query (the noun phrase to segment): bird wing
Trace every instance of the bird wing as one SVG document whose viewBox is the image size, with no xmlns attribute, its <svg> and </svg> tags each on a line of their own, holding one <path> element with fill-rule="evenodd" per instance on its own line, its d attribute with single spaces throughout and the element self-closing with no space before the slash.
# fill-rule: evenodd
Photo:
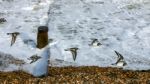
<svg viewBox="0 0 150 84">
<path fill-rule="evenodd" d="M 15 38 L 12 34 L 11 45 L 12 46 L 14 44 Z"/>
<path fill-rule="evenodd" d="M 92 46 L 96 41 L 97 43 L 97 39 L 94 39 L 91 44 Z"/>
<path fill-rule="evenodd" d="M 118 52 L 116 50 L 115 52 L 118 57 L 118 59 L 116 63 L 114 64 L 116 64 L 122 60 L 124 60 L 123 56 Z"/>
<path fill-rule="evenodd" d="M 30 64 L 37 61 L 37 60 L 41 58 L 41 57 L 38 56 L 38 58 L 34 59 L 30 62 Z"/>
<path fill-rule="evenodd" d="M 77 52 L 75 51 L 71 51 L 73 58 L 74 62 L 76 60 Z"/>
<path fill-rule="evenodd" d="M 119 52 L 115 51 L 115 52 L 118 57 L 118 58 L 123 59 L 123 57 Z"/>
<path fill-rule="evenodd" d="M 41 57 L 36 55 L 32 55 L 30 58 L 26 58 L 29 60 L 33 60 L 30 62 L 30 64 L 37 61 L 37 60 L 41 58 Z"/>
<path fill-rule="evenodd" d="M 29 63 L 31 64 L 36 61 L 34 60 L 33 60 Z"/>
</svg>

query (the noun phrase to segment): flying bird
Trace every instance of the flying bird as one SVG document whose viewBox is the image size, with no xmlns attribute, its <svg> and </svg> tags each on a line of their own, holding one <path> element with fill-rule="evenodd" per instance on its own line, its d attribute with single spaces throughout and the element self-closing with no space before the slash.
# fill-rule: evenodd
<svg viewBox="0 0 150 84">
<path fill-rule="evenodd" d="M 98 40 L 99 39 L 93 39 L 92 43 L 88 45 L 93 46 L 94 46 L 94 47 L 102 45 Z"/>
<path fill-rule="evenodd" d="M 117 61 L 117 62 L 111 65 L 116 65 L 120 67 L 122 67 L 126 65 L 127 65 L 127 64 L 124 59 L 124 58 L 119 52 L 115 51 L 116 55 L 118 56 Z"/>
<path fill-rule="evenodd" d="M 11 46 L 15 43 L 17 36 L 21 33 L 17 32 L 12 32 L 14 33 L 7 33 L 7 35 L 11 35 L 12 37 L 11 42 Z"/>
<path fill-rule="evenodd" d="M 28 60 L 31 60 L 30 64 L 34 62 L 35 62 L 41 58 L 41 57 L 36 55 L 32 55 L 29 59 L 28 57 Z"/>
<path fill-rule="evenodd" d="M 77 56 L 77 52 L 78 48 L 68 48 L 70 49 L 65 49 L 65 51 L 71 51 L 73 58 L 74 62 L 75 61 Z"/>
<path fill-rule="evenodd" d="M 0 23 L 6 22 L 6 19 L 4 18 L 0 18 Z"/>
</svg>

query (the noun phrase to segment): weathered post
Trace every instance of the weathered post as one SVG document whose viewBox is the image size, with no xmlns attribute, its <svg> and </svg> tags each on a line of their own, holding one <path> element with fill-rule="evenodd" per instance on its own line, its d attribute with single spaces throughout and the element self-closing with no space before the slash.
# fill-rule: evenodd
<svg viewBox="0 0 150 84">
<path fill-rule="evenodd" d="M 37 42 L 37 48 L 39 48 L 40 49 L 45 47 L 48 43 L 48 27 L 46 26 L 40 26 L 38 29 Z"/>
<path fill-rule="evenodd" d="M 48 70 L 49 60 L 48 62 L 49 58 L 49 54 L 50 56 L 49 52 L 48 39 L 48 27 L 46 26 L 42 26 L 38 27 L 37 42 L 37 48 L 39 49 L 36 49 L 36 54 L 31 56 L 29 59 L 30 61 L 31 59 L 30 65 L 35 67 L 31 68 L 33 69 L 32 71 L 34 72 L 31 72 L 33 76 L 37 77 L 41 77 L 49 75 L 48 74 Z"/>
</svg>

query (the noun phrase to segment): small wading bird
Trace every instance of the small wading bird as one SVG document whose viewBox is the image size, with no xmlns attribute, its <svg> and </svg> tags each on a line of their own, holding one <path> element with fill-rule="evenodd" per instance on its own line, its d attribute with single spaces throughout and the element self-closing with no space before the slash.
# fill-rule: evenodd
<svg viewBox="0 0 150 84">
<path fill-rule="evenodd" d="M 78 48 L 68 48 L 70 49 L 65 49 L 65 51 L 71 51 L 73 58 L 74 62 L 75 61 L 77 56 L 77 52 Z"/>
<path fill-rule="evenodd" d="M 15 43 L 17 36 L 21 33 L 17 32 L 12 32 L 14 33 L 7 33 L 7 35 L 11 35 L 12 37 L 11 42 L 11 46 Z"/>
<path fill-rule="evenodd" d="M 115 52 L 118 57 L 117 60 L 117 62 L 111 65 L 116 65 L 120 67 L 122 67 L 126 65 L 127 65 L 127 64 L 124 59 L 124 58 L 121 54 L 116 51 Z"/>
<path fill-rule="evenodd" d="M 28 60 L 32 60 L 30 63 L 30 64 L 37 61 L 37 60 L 41 58 L 41 57 L 36 55 L 32 55 L 29 59 L 28 57 Z"/>
<path fill-rule="evenodd" d="M 92 43 L 88 45 L 95 47 L 102 45 L 98 40 L 99 39 L 93 39 Z"/>
</svg>

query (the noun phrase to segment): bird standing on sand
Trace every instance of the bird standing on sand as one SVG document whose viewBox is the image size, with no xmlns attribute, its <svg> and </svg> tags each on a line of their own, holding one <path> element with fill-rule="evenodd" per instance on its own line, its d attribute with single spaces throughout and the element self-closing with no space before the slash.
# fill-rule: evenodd
<svg viewBox="0 0 150 84">
<path fill-rule="evenodd" d="M 88 45 L 93 46 L 94 46 L 94 47 L 102 45 L 98 40 L 99 39 L 93 39 L 92 43 Z"/>
<path fill-rule="evenodd" d="M 12 37 L 11 42 L 11 46 L 15 43 L 17 36 L 21 33 L 17 32 L 12 32 L 14 33 L 7 33 L 7 35 L 11 35 Z"/>
<path fill-rule="evenodd" d="M 30 63 L 30 64 L 37 61 L 37 60 L 41 58 L 41 57 L 36 55 L 32 55 L 29 59 L 28 57 L 28 60 L 32 60 Z"/>
<path fill-rule="evenodd" d="M 124 58 L 121 54 L 116 51 L 115 52 L 118 57 L 118 59 L 116 63 L 115 63 L 111 65 L 116 65 L 120 67 L 122 67 L 126 65 L 127 65 L 127 64 L 124 59 Z"/>
<path fill-rule="evenodd" d="M 73 58 L 74 62 L 75 61 L 77 56 L 77 52 L 78 48 L 68 48 L 70 49 L 65 49 L 65 51 L 71 51 Z"/>
</svg>

